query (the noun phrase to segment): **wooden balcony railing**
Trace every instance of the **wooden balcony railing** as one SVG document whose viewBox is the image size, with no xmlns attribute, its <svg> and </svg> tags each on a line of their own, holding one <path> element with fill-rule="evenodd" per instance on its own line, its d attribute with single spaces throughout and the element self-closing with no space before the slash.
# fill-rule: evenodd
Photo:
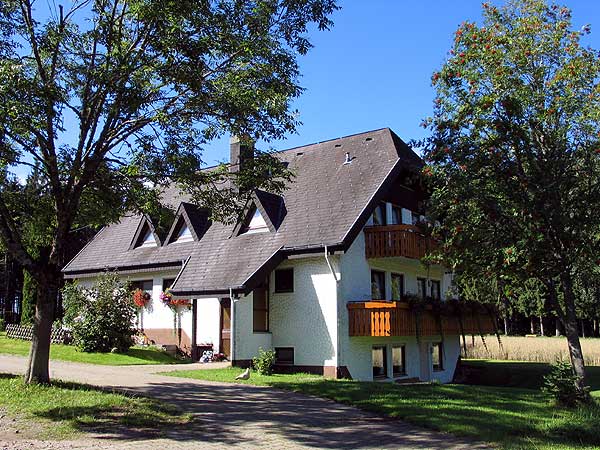
<svg viewBox="0 0 600 450">
<path fill-rule="evenodd" d="M 426 255 L 429 250 L 433 247 L 434 241 L 430 238 L 425 237 L 416 226 L 410 225 L 387 225 L 385 226 L 377 226 L 367 227 L 364 229 L 365 239 L 365 250 L 367 258 L 396 257 L 404 257 L 408 258 L 419 259 Z"/>
<path fill-rule="evenodd" d="M 384 301 L 365 301 L 348 303 L 349 321 L 349 336 L 358 336 L 382 337 L 389 336 L 415 336 L 417 332 L 417 316 L 418 318 L 419 336 L 434 336 L 440 334 L 440 319 L 443 335 L 461 335 L 461 321 L 462 323 L 462 333 L 467 334 L 488 334 L 493 333 L 497 330 L 494 318 L 481 308 L 473 307 L 467 308 L 460 314 L 434 313 L 431 307 L 426 308 L 418 314 L 406 302 Z"/>
</svg>

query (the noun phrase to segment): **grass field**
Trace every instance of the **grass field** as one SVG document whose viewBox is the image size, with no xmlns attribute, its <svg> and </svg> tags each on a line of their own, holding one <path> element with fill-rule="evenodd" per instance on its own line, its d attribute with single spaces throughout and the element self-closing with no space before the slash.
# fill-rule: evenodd
<svg viewBox="0 0 600 450">
<path fill-rule="evenodd" d="M 569 360 L 566 338 L 562 337 L 540 337 L 501 336 L 501 346 L 495 336 L 485 336 L 485 346 L 480 336 L 474 337 L 474 346 L 471 337 L 467 336 L 467 358 L 484 359 L 541 362 L 554 362 L 558 359 Z M 600 338 L 581 338 L 582 349 L 586 364 L 592 366 L 600 366 Z"/>
<path fill-rule="evenodd" d="M 400 385 L 386 383 L 328 380 L 312 375 L 303 374 L 262 376 L 252 372 L 250 380 L 242 382 L 284 389 L 327 398 L 393 417 L 426 427 L 493 443 L 504 449 L 596 449 L 600 447 L 600 437 L 597 431 L 600 426 L 600 407 L 594 406 L 573 411 L 555 407 L 548 397 L 538 390 L 489 386 L 421 384 L 417 385 Z M 228 368 L 223 369 L 171 372 L 167 375 L 217 381 L 232 382 L 241 369 Z M 594 391 L 593 396 L 600 400 L 600 391 Z M 478 361 L 479 366 L 487 366 L 488 362 Z M 490 370 L 498 369 L 498 365 L 490 364 Z M 520 369 L 525 370 L 529 365 L 524 362 Z M 594 380 L 595 387 L 600 388 L 599 380 Z"/>
<path fill-rule="evenodd" d="M 168 364 L 185 363 L 186 361 L 172 356 L 162 351 L 152 348 L 139 348 L 135 347 L 130 349 L 125 354 L 113 353 L 87 353 L 78 351 L 74 346 L 51 344 L 50 359 L 94 364 L 107 365 L 130 365 L 153 364 Z M 0 333 L 0 354 L 7 354 L 28 356 L 31 342 L 17 339 L 10 339 L 6 337 L 5 333 Z"/>
<path fill-rule="evenodd" d="M 24 384 L 21 377 L 10 375 L 0 374 L 0 410 L 11 417 L 10 421 L 2 424 L 0 428 L 12 427 L 26 437 L 38 439 L 62 439 L 72 437 L 79 432 L 107 432 L 132 436 L 137 432 L 155 434 L 167 428 L 185 425 L 191 419 L 186 415 L 181 415 L 178 411 L 164 403 L 145 398 L 136 398 L 117 393 L 106 392 L 92 387 L 79 384 L 56 381 L 50 386 Z"/>
</svg>

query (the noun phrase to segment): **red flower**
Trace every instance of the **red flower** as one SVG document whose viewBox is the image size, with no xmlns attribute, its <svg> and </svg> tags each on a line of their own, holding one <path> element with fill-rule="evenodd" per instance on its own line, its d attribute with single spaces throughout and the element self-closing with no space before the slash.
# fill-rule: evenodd
<svg viewBox="0 0 600 450">
<path fill-rule="evenodd" d="M 136 307 L 141 308 L 145 307 L 148 302 L 150 301 L 151 297 L 149 293 L 141 290 L 142 289 L 136 289 L 133 293 L 133 301 Z"/>
</svg>

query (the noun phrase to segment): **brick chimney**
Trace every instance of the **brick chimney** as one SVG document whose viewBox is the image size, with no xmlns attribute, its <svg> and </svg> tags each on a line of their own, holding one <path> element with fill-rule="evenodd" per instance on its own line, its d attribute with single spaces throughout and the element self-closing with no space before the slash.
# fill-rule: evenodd
<svg viewBox="0 0 600 450">
<path fill-rule="evenodd" d="M 230 173 L 235 173 L 243 170 L 246 163 L 254 158 L 254 145 L 250 139 L 245 139 L 243 143 L 238 136 L 232 136 L 230 140 L 230 162 L 229 169 Z"/>
<path fill-rule="evenodd" d="M 238 136 L 232 136 L 230 140 L 230 159 L 229 172 L 235 175 L 239 172 L 243 171 L 248 162 L 252 161 L 254 157 L 254 143 L 249 139 L 245 139 L 241 140 Z M 233 176 L 231 182 L 231 187 L 239 196 L 239 187 L 236 182 L 237 177 Z"/>
</svg>

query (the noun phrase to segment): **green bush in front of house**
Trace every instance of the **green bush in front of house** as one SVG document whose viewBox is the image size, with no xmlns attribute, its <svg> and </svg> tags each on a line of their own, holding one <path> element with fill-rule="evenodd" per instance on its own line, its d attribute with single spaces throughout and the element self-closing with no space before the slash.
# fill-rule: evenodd
<svg viewBox="0 0 600 450">
<path fill-rule="evenodd" d="M 63 290 L 65 314 L 64 319 L 65 327 L 71 330 L 74 344 L 83 352 L 107 352 L 111 351 L 126 352 L 133 344 L 135 308 L 131 300 L 126 283 L 121 282 L 113 272 L 101 276 L 91 288 L 83 288 L 76 283 L 68 284 Z"/>
<path fill-rule="evenodd" d="M 266 351 L 259 347 L 258 355 L 253 358 L 252 361 L 253 366 L 258 373 L 262 375 L 271 375 L 273 372 L 273 367 L 275 363 L 276 354 L 274 350 L 268 350 Z"/>
</svg>

